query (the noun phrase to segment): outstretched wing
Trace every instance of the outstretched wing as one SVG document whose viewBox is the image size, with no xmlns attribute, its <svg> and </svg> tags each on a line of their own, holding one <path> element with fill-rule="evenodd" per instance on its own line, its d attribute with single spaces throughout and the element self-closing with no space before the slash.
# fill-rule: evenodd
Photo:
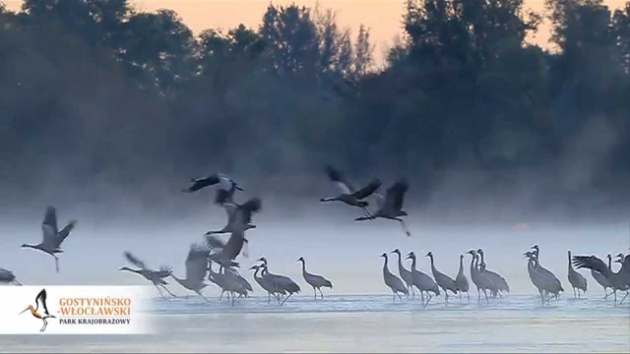
<svg viewBox="0 0 630 354">
<path fill-rule="evenodd" d="M 190 248 L 185 264 L 186 268 L 186 279 L 192 281 L 196 281 L 200 282 L 204 279 L 208 269 L 208 249 L 196 244 L 192 244 Z"/>
<path fill-rule="evenodd" d="M 192 192 L 190 193 L 197 191 L 206 187 L 214 185 L 220 182 L 220 178 L 218 174 L 215 173 L 207 177 L 199 178 L 195 179 L 191 179 L 191 185 L 186 189 L 182 191 L 188 192 Z"/>
<path fill-rule="evenodd" d="M 59 247 L 63 241 L 67 238 L 75 226 L 77 222 L 76 220 L 72 220 L 62 229 L 58 233 L 55 238 L 56 242 L 56 247 Z"/>
<path fill-rule="evenodd" d="M 348 183 L 340 172 L 328 164 L 325 168 L 327 174 L 330 180 L 340 189 L 341 193 L 346 194 L 351 194 L 355 192 L 354 188 Z"/>
<path fill-rule="evenodd" d="M 124 254 L 125 257 L 129 262 L 142 269 L 147 270 L 147 268 L 144 262 L 140 260 L 128 251 L 125 251 Z"/>
<path fill-rule="evenodd" d="M 252 219 L 252 214 L 260 211 L 262 207 L 262 201 L 258 198 L 253 198 L 238 207 L 238 211 L 241 216 L 241 222 L 245 225 L 251 223 Z"/>
<path fill-rule="evenodd" d="M 161 266 L 158 271 L 155 272 L 156 275 L 160 278 L 165 278 L 171 275 L 172 275 L 172 268 L 165 266 Z"/>
<path fill-rule="evenodd" d="M 42 305 L 44 309 L 45 314 L 48 316 L 50 315 L 48 310 L 46 301 L 47 299 L 47 293 L 45 289 L 42 289 L 38 294 L 36 297 L 36 304 L 38 304 L 41 302 Z"/>
<path fill-rule="evenodd" d="M 352 196 L 356 198 L 357 199 L 362 199 L 366 198 L 372 194 L 381 186 L 382 182 L 377 178 L 373 180 L 367 185 L 361 189 L 352 193 Z"/>
<path fill-rule="evenodd" d="M 45 240 L 51 240 L 57 235 L 58 231 L 57 223 L 56 210 L 54 206 L 48 206 L 45 213 L 44 219 L 42 224 L 43 238 L 44 242 L 48 242 Z"/>
<path fill-rule="evenodd" d="M 586 268 L 598 271 L 603 275 L 607 277 L 611 274 L 605 262 L 598 258 L 593 255 L 590 256 L 573 256 L 573 262 L 574 266 L 580 269 L 582 268 Z"/>
<path fill-rule="evenodd" d="M 206 235 L 206 242 L 207 246 L 211 249 L 219 248 L 220 249 L 224 247 L 225 246 L 225 242 L 219 239 L 217 236 L 213 235 Z"/>
<path fill-rule="evenodd" d="M 398 210 L 402 209 L 402 207 L 404 200 L 404 196 L 408 189 L 408 183 L 404 180 L 398 180 L 394 185 L 387 189 L 386 194 L 386 208 L 393 210 Z"/>
</svg>

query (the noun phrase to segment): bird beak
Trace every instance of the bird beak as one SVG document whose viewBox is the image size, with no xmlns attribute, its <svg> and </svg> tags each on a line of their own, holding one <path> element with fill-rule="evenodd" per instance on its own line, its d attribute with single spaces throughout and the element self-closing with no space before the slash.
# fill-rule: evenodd
<svg viewBox="0 0 630 354">
<path fill-rule="evenodd" d="M 236 185 L 235 188 L 240 191 L 244 191 L 245 190 L 238 185 Z"/>
<path fill-rule="evenodd" d="M 20 312 L 20 314 L 21 314 L 27 311 L 28 309 L 29 311 L 29 307 L 27 307 L 27 308 Z"/>
<path fill-rule="evenodd" d="M 258 268 L 255 266 L 253 266 L 248 269 L 252 270 Z"/>
<path fill-rule="evenodd" d="M 430 253 L 428 253 L 424 256 L 427 257 L 431 256 L 430 255 Z"/>
</svg>

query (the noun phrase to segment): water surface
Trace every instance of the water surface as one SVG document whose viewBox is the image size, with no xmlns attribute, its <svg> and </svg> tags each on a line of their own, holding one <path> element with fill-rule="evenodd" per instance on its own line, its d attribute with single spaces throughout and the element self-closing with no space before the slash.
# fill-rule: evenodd
<svg viewBox="0 0 630 354">
<path fill-rule="evenodd" d="M 604 300 L 602 294 L 595 292 L 582 299 L 573 299 L 571 295 L 564 295 L 543 309 L 536 295 L 508 295 L 503 299 L 488 303 L 478 303 L 475 293 L 470 302 L 451 297 L 449 307 L 445 307 L 443 297 L 434 298 L 426 308 L 422 308 L 418 299 L 406 299 L 401 303 L 392 303 L 392 295 L 332 295 L 322 300 L 314 301 L 311 296 L 303 295 L 290 299 L 281 307 L 261 296 L 245 299 L 232 305 L 213 296 L 210 303 L 193 296 L 168 300 L 156 299 L 152 314 L 160 334 L 132 336 L 0 336 L 0 351 L 5 352 L 274 352 L 282 351 L 301 352 L 585 352 L 630 352 L 630 305 L 614 306 L 611 300 Z"/>
</svg>

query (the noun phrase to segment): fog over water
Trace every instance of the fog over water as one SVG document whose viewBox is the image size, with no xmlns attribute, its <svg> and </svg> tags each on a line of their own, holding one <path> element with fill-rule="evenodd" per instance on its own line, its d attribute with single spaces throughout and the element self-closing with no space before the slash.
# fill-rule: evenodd
<svg viewBox="0 0 630 354">
<path fill-rule="evenodd" d="M 320 204 L 314 199 L 291 208 L 268 202 L 261 213 L 254 216 L 255 229 L 248 231 L 250 258 L 239 257 L 243 274 L 258 257 L 265 256 L 273 272 L 301 279 L 301 268 L 296 259 L 304 255 L 309 272 L 327 275 L 335 285 L 334 293 L 342 294 L 388 293 L 382 279 L 380 254 L 398 248 L 405 253 L 413 250 L 418 256 L 418 269 L 430 273 L 430 263 L 425 254 L 432 250 L 438 270 L 455 277 L 458 269 L 458 256 L 471 249 L 484 248 L 488 268 L 504 275 L 515 293 L 528 294 L 536 292 L 528 277 L 523 253 L 536 243 L 541 247 L 541 263 L 566 283 L 568 249 L 575 254 L 594 254 L 602 258 L 609 253 L 625 252 L 630 246 L 630 233 L 628 221 L 598 223 L 594 221 L 558 222 L 541 220 L 471 221 L 464 217 L 459 222 L 454 218 L 443 221 L 413 204 L 408 207 L 410 214 L 407 220 L 412 236 L 406 238 L 397 222 L 378 220 L 360 223 L 354 221 L 358 210 L 339 204 Z M 220 229 L 226 222 L 225 211 L 211 203 L 213 190 L 200 196 L 184 194 L 173 196 L 173 204 L 185 205 L 188 198 L 199 208 L 183 208 L 178 212 L 171 208 L 162 208 L 162 213 L 125 212 L 115 208 L 78 208 L 71 205 L 58 207 L 58 217 L 60 225 L 72 218 L 79 219 L 78 225 L 63 245 L 64 253 L 60 255 L 60 274 L 55 274 L 53 257 L 37 251 L 18 248 L 23 243 L 39 243 L 41 239 L 41 224 L 43 209 L 32 208 L 16 217 L 6 215 L 0 227 L 2 237 L 2 266 L 11 269 L 25 284 L 144 284 L 143 278 L 117 271 L 127 263 L 121 253 L 128 249 L 153 267 L 164 265 L 172 266 L 176 274 L 185 274 L 184 262 L 190 244 L 203 241 L 203 233 L 212 229 Z M 391 254 L 390 267 L 397 274 L 396 256 Z M 468 275 L 470 256 L 466 255 L 464 266 Z M 213 286 L 204 290 L 209 294 L 219 294 Z M 517 227 L 516 222 L 527 223 L 527 228 Z M 177 293 L 185 290 L 170 286 Z M 589 286 L 598 287 L 591 279 Z M 410 260 L 404 263 L 409 269 Z"/>
</svg>

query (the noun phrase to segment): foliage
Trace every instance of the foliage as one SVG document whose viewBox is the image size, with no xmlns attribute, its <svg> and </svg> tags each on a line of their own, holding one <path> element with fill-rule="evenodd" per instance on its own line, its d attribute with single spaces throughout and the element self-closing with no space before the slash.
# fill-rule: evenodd
<svg viewBox="0 0 630 354">
<path fill-rule="evenodd" d="M 21 11 L 13 14 L 0 6 L 0 156 L 11 169 L 2 172 L 9 185 L 30 186 L 57 174 L 80 179 L 95 175 L 124 188 L 146 182 L 145 171 L 170 181 L 209 171 L 238 171 L 268 176 L 319 173 L 323 163 L 335 163 L 355 172 L 378 171 L 394 176 L 407 175 L 427 182 L 440 171 L 463 167 L 486 171 L 538 171 L 540 167 L 596 158 L 588 167 L 590 176 L 581 189 L 599 185 L 630 169 L 630 140 L 621 138 L 630 136 L 630 3 L 613 13 L 600 0 L 548 0 L 546 14 L 527 12 L 521 0 L 408 0 L 404 23 L 405 39 L 392 46 L 385 66 L 376 71 L 369 28 L 361 26 L 355 34 L 338 26 L 334 11 L 296 6 L 268 6 L 258 30 L 239 26 L 224 32 L 209 29 L 196 36 L 173 10 L 161 10 L 154 13 L 139 12 L 126 0 L 25 0 Z M 552 23 L 552 40 L 560 49 L 552 53 L 525 41 L 536 30 L 544 14 Z M 566 181 L 559 177 L 552 184 L 562 186 Z"/>
</svg>

